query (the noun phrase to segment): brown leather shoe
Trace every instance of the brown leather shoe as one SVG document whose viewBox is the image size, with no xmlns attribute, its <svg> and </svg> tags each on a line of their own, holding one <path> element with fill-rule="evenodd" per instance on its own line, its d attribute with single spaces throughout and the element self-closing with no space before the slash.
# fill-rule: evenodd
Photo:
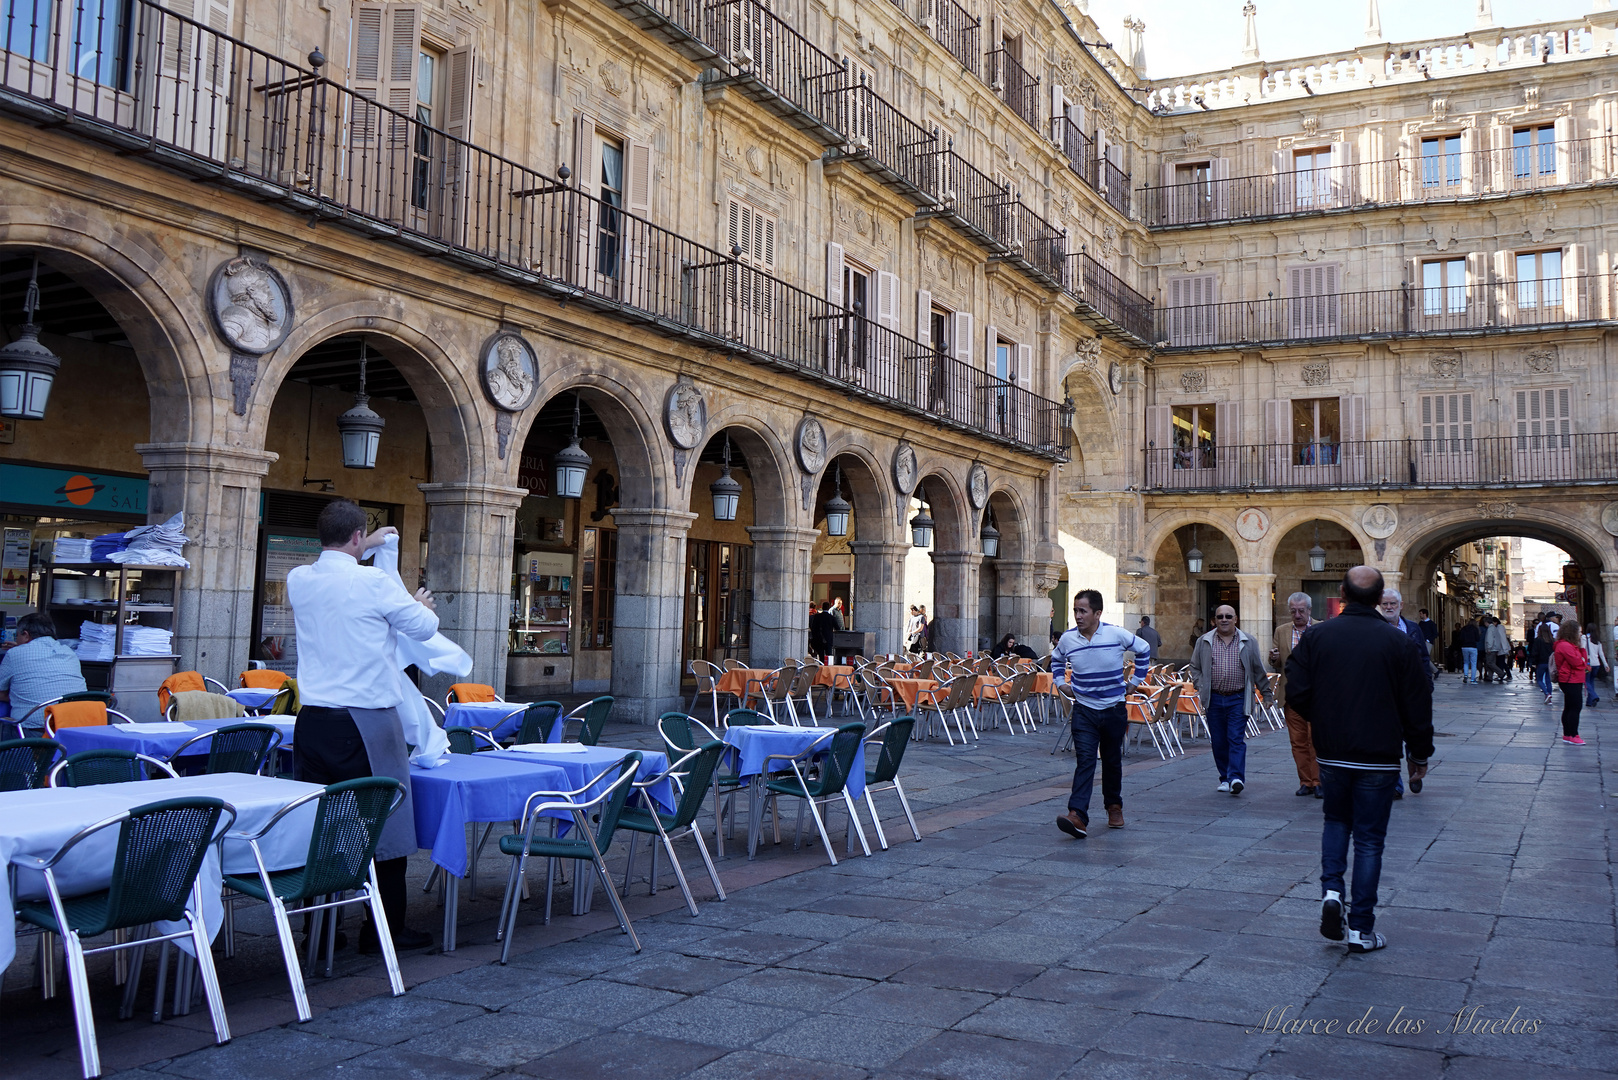
<svg viewBox="0 0 1618 1080">
<path fill-rule="evenodd" d="M 1108 828 L 1123 828 L 1125 824 L 1121 806 L 1114 805 L 1106 807 L 1108 818 Z"/>
<path fill-rule="evenodd" d="M 1057 828 L 1073 837 L 1082 839 L 1087 836 L 1087 822 L 1078 816 L 1075 811 L 1070 810 L 1066 815 L 1056 819 Z"/>
</svg>

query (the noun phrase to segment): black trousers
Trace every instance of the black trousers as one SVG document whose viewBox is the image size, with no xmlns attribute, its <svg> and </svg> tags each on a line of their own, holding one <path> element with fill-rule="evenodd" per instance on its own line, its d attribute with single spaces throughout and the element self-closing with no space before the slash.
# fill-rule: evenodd
<svg viewBox="0 0 1618 1080">
<path fill-rule="evenodd" d="M 347 709 L 305 705 L 299 711 L 294 732 L 293 757 L 293 777 L 298 781 L 326 786 L 335 783 L 374 775 L 362 737 Z M 396 932 L 406 925 L 407 902 L 406 873 L 408 858 L 401 857 L 376 862 L 379 896 L 391 930 Z"/>
</svg>

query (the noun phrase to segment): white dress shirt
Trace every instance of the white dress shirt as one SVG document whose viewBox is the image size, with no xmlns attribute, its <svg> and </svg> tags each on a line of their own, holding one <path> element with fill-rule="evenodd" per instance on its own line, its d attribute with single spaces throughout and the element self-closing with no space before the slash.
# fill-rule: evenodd
<svg viewBox="0 0 1618 1080">
<path fill-rule="evenodd" d="M 295 615 L 298 691 L 302 704 L 340 708 L 385 709 L 401 704 L 396 647 L 398 635 L 425 642 L 438 630 L 438 618 L 383 570 L 359 565 L 350 554 L 326 549 L 314 564 L 293 568 L 287 575 L 287 593 Z"/>
</svg>

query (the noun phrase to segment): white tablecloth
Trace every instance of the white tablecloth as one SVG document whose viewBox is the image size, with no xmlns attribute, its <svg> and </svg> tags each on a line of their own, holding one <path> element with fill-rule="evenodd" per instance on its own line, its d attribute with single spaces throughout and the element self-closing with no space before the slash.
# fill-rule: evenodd
<svg viewBox="0 0 1618 1080">
<path fill-rule="evenodd" d="M 80 829 L 137 806 L 174 798 L 204 796 L 217 797 L 234 806 L 238 813 L 232 835 L 256 833 L 280 808 L 303 795 L 321 790 L 317 785 L 247 774 L 225 774 L 76 788 L 53 788 L 0 793 L 0 861 L 15 867 L 16 886 L 21 899 L 40 900 L 48 897 L 42 873 L 27 868 L 36 859 L 47 859 Z M 119 829 L 112 826 L 75 848 L 54 871 L 64 897 L 94 891 L 108 886 Z M 316 803 L 312 801 L 281 822 L 261 844 L 270 869 L 285 869 L 302 865 L 307 854 Z M 213 937 L 221 926 L 222 906 L 220 899 L 222 872 L 216 848 L 211 848 L 201 872 L 204 923 Z M 256 866 L 247 843 L 225 839 L 225 869 L 232 873 L 256 873 Z M 10 964 L 15 952 L 15 936 L 0 934 L 0 972 Z M 0 911 L 13 911 L 10 874 L 0 878 Z"/>
</svg>

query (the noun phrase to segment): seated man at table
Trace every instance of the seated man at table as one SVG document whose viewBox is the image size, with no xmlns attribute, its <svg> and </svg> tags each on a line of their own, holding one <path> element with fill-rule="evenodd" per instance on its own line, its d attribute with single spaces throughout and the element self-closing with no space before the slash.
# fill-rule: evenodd
<svg viewBox="0 0 1618 1080">
<path fill-rule="evenodd" d="M 12 718 L 20 720 L 42 703 L 70 694 L 85 692 L 87 688 L 76 652 L 56 639 L 53 620 L 45 613 L 35 612 L 19 618 L 16 630 L 17 644 L 0 657 L 0 701 L 9 701 Z M 37 735 L 43 730 L 44 716 L 42 709 L 28 718 L 24 735 Z"/>
</svg>

